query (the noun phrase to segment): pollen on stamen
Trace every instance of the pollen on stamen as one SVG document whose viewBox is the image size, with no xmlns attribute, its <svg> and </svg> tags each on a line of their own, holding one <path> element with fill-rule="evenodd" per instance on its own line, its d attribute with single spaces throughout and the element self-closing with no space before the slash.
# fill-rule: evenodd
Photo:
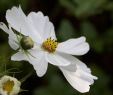
<svg viewBox="0 0 113 95">
<path fill-rule="evenodd" d="M 42 48 L 50 53 L 56 52 L 55 51 L 56 49 L 58 44 L 57 40 L 53 39 L 50 37 L 51 38 L 46 38 L 48 39 L 44 41 L 42 45 Z"/>
<path fill-rule="evenodd" d="M 14 85 L 14 81 L 11 81 L 9 80 L 3 84 L 3 90 L 7 91 L 9 94 L 12 90 Z"/>
</svg>

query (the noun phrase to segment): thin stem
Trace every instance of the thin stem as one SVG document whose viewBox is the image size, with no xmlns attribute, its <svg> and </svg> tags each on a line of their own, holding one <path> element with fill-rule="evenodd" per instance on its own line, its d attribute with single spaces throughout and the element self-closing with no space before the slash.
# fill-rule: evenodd
<svg viewBox="0 0 113 95">
<path fill-rule="evenodd" d="M 27 74 L 24 78 L 20 79 L 21 83 L 22 83 L 28 79 L 33 73 L 33 69 L 29 74 Z"/>
</svg>

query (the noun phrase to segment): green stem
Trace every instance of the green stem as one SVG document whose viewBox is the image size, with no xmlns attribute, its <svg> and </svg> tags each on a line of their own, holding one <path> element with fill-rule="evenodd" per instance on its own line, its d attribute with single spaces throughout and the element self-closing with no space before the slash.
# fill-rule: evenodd
<svg viewBox="0 0 113 95">
<path fill-rule="evenodd" d="M 31 72 L 21 79 L 20 78 L 21 83 L 22 83 L 28 79 L 33 73 L 33 69 Z"/>
</svg>

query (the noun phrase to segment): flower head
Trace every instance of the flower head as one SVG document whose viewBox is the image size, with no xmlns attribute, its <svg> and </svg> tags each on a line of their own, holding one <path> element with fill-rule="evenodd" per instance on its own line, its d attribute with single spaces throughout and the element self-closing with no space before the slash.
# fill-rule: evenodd
<svg viewBox="0 0 113 95">
<path fill-rule="evenodd" d="M 57 42 L 57 39 L 55 33 L 54 27 L 52 23 L 50 22 L 48 17 L 43 15 L 43 13 L 41 12 L 32 12 L 28 14 L 28 16 L 25 15 L 21 9 L 21 7 L 13 7 L 12 9 L 7 11 L 6 13 L 6 17 L 7 21 L 9 24 L 9 29 L 2 23 L 0 26 L 3 30 L 9 34 L 9 43 L 13 49 L 17 49 L 18 46 L 19 50 L 19 51 L 11 57 L 12 60 L 19 61 L 24 60 L 28 61 L 33 65 L 35 70 L 36 70 L 38 76 L 43 76 L 46 72 L 48 65 L 48 63 L 50 63 L 54 65 L 59 67 L 70 84 L 76 89 L 81 92 L 88 92 L 90 87 L 88 86 L 91 85 L 94 81 L 96 79 L 98 79 L 95 76 L 91 75 L 91 72 L 89 68 L 83 63 L 71 55 L 82 55 L 86 54 L 89 50 L 89 45 L 86 41 L 86 38 L 84 37 L 77 38 L 75 39 L 73 38 L 63 42 Z M 21 34 L 19 35 L 15 34 L 12 30 L 12 28 L 16 30 L 16 31 Z M 26 57 L 26 54 L 23 50 L 28 52 Z M 20 40 L 17 39 L 19 38 Z"/>
<path fill-rule="evenodd" d="M 0 80 L 0 94 L 3 95 L 17 95 L 20 91 L 20 87 L 21 85 L 20 80 L 19 82 L 16 78 L 8 76 L 3 76 Z"/>
</svg>

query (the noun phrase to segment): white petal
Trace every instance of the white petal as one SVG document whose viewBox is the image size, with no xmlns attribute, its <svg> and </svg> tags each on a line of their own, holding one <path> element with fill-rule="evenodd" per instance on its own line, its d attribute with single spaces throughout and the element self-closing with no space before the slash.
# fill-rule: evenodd
<svg viewBox="0 0 113 95">
<path fill-rule="evenodd" d="M 0 22 L 0 28 L 10 36 L 10 37 L 15 38 L 16 38 L 16 36 L 12 30 L 10 25 L 9 24 L 9 28 L 2 22 Z"/>
<path fill-rule="evenodd" d="M 34 13 L 36 12 L 32 12 L 28 15 L 28 19 L 29 19 L 31 24 L 34 28 L 36 31 L 35 30 L 36 34 L 40 34 L 41 36 L 42 38 L 43 36 L 44 31 L 45 33 L 44 28 L 46 21 L 49 21 L 48 17 L 44 16 L 42 12 L 40 12 Z"/>
<path fill-rule="evenodd" d="M 71 72 L 76 72 L 77 69 L 75 57 L 71 56 L 72 55 L 68 55 L 65 57 L 70 63 L 72 63 L 67 66 L 60 66 L 60 68 L 67 70 Z"/>
<path fill-rule="evenodd" d="M 16 50 L 20 47 L 19 46 L 15 41 L 15 40 L 9 37 L 9 41 L 8 42 L 11 48 L 15 50 Z"/>
<path fill-rule="evenodd" d="M 40 36 L 36 34 L 35 33 L 36 30 L 34 28 L 31 22 L 30 21 L 23 12 L 20 6 L 19 5 L 19 9 L 18 7 L 14 7 L 10 10 L 7 10 L 6 14 L 6 18 L 8 22 L 9 24 L 10 22 L 11 27 L 15 29 L 16 31 L 21 33 L 22 34 L 26 36 L 30 36 L 33 40 L 39 42 L 37 43 L 41 43 L 40 38 Z"/>
<path fill-rule="evenodd" d="M 44 31 L 43 36 L 44 40 L 45 40 L 50 37 L 53 39 L 56 39 L 55 31 L 54 26 L 50 21 L 48 22 L 47 20 L 44 28 L 45 33 Z"/>
<path fill-rule="evenodd" d="M 97 80 L 97 77 L 92 75 L 90 74 L 92 73 L 88 73 L 82 70 L 83 69 L 78 69 L 76 72 L 76 76 L 80 78 L 85 81 L 86 81 L 90 83 L 90 85 L 94 83 L 94 80 Z"/>
<path fill-rule="evenodd" d="M 50 63 L 54 65 L 61 66 L 66 66 L 70 64 L 70 60 L 66 59 L 66 58 L 71 56 L 69 55 L 68 55 L 60 53 L 46 53 L 46 60 Z"/>
<path fill-rule="evenodd" d="M 28 31 L 26 30 L 29 30 L 29 26 L 28 26 L 26 21 L 26 17 L 22 10 L 20 6 L 18 7 L 14 7 L 10 10 L 11 9 L 7 10 L 6 15 L 7 22 L 17 31 L 22 33 L 23 34 L 27 36 L 28 35 Z"/>
<path fill-rule="evenodd" d="M 58 44 L 57 51 L 69 54 L 76 55 L 82 55 L 86 54 L 89 50 L 89 44 L 86 42 L 84 41 L 86 40 L 85 37 L 79 37 L 81 38 L 74 39 L 70 39 L 64 42 Z"/>
<path fill-rule="evenodd" d="M 34 56 L 33 57 L 31 56 L 29 60 L 29 61 L 33 66 L 36 71 L 37 75 L 40 77 L 41 77 L 46 73 L 48 65 L 48 63 L 45 58 L 45 54 L 42 52 L 37 52 L 37 54 L 35 53 L 34 55 L 34 51 L 29 52 L 32 53 L 30 54 Z"/>
<path fill-rule="evenodd" d="M 48 63 L 46 60 L 45 55 L 45 54 L 42 50 L 41 52 L 39 48 L 34 48 L 36 49 L 33 49 L 29 51 L 32 56 L 29 61 L 30 61 L 31 64 L 35 66 L 34 67 L 39 77 L 43 76 L 46 72 L 47 71 Z"/>
<path fill-rule="evenodd" d="M 30 32 L 30 36 L 36 41 L 39 40 L 41 43 L 43 41 L 42 38 L 41 32 L 43 31 L 43 24 L 45 23 L 46 17 L 45 18 L 41 12 L 35 13 L 36 12 L 32 12 L 27 16 L 28 24 L 29 22 L 31 29 L 32 27 L 32 32 Z"/>
<path fill-rule="evenodd" d="M 18 42 L 17 39 L 16 35 L 15 35 L 10 26 L 9 24 L 9 28 L 3 23 L 1 21 L 0 26 L 0 28 L 9 35 L 8 39 L 9 37 L 9 41 L 8 41 L 11 48 L 15 50 L 16 50 L 20 47 L 19 46 L 16 42 Z"/>
<path fill-rule="evenodd" d="M 31 27 L 32 25 L 34 30 L 35 28 L 34 35 L 40 35 L 42 39 L 42 40 L 47 38 L 50 37 L 55 38 L 56 39 L 55 35 L 54 28 L 53 24 L 50 22 L 48 17 L 43 15 L 43 13 L 41 12 L 36 12 L 38 13 L 32 12 L 28 15 L 28 19 L 30 20 Z"/>
<path fill-rule="evenodd" d="M 15 54 L 11 57 L 11 60 L 18 61 L 23 61 L 21 60 L 27 61 L 31 64 L 33 65 L 34 69 L 35 69 L 38 76 L 41 77 L 46 73 L 48 65 L 48 62 L 46 61 L 44 53 L 39 51 L 36 49 L 32 50 L 29 50 L 29 51 L 28 55 L 24 54 L 26 53 L 21 51 Z"/>
<path fill-rule="evenodd" d="M 94 81 L 92 80 L 96 80 L 99 79 L 95 76 L 91 75 L 91 71 L 90 68 L 87 67 L 84 63 L 77 59 L 76 60 L 76 65 L 78 69 L 76 73 L 79 73 L 81 75 L 79 77 L 90 82 L 92 85 Z"/>
<path fill-rule="evenodd" d="M 9 34 L 9 30 L 7 26 L 2 22 L 0 22 L 0 28 L 5 32 L 8 34 Z"/>
<path fill-rule="evenodd" d="M 17 50 L 19 47 L 18 43 L 19 43 L 17 39 L 17 38 L 16 34 L 12 31 L 11 27 L 9 25 L 9 38 L 8 36 L 9 40 L 8 42 L 9 44 L 12 49 Z"/>
<path fill-rule="evenodd" d="M 40 77 L 44 76 L 47 70 L 48 64 L 48 63 L 43 57 L 38 64 L 35 60 L 33 66 L 36 71 L 37 75 Z"/>
<path fill-rule="evenodd" d="M 68 57 L 67 55 L 66 59 L 70 61 L 71 64 L 67 66 L 59 66 L 62 67 L 64 69 L 65 69 L 72 72 L 76 72 L 77 69 L 81 69 L 86 72 L 88 73 L 92 73 L 91 72 L 90 68 L 89 68 L 82 62 L 75 57 L 73 56 Z"/>
<path fill-rule="evenodd" d="M 90 86 L 89 88 L 90 83 L 81 79 L 78 77 L 75 76 L 77 75 L 73 72 L 69 72 L 65 70 L 62 69 L 62 71 L 64 75 L 67 80 L 71 85 L 71 86 L 77 90 L 82 93 L 88 92 L 90 88 Z"/>
<path fill-rule="evenodd" d="M 80 92 L 84 93 L 89 91 L 90 87 L 90 85 L 94 83 L 94 79 L 95 80 L 98 78 L 96 77 L 92 75 L 91 76 L 91 71 L 90 70 L 84 63 L 80 61 L 76 58 L 72 57 L 74 58 L 70 57 L 72 58 L 71 65 L 75 67 L 76 67 L 76 71 L 74 72 L 64 67 L 60 67 L 60 68 L 67 80 L 72 86 L 73 87 Z"/>
<path fill-rule="evenodd" d="M 28 60 L 28 58 L 23 51 L 20 51 L 15 54 L 11 56 L 11 60 L 16 61 L 20 61 L 24 60 L 24 61 Z"/>
</svg>

